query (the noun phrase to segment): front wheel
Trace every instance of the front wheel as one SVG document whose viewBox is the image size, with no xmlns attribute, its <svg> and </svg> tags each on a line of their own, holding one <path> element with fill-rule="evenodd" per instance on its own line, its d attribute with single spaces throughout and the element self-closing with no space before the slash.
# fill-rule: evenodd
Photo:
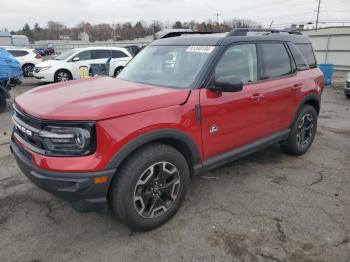
<svg viewBox="0 0 350 262">
<path fill-rule="evenodd" d="M 66 70 L 59 70 L 55 73 L 54 80 L 56 82 L 65 82 L 71 80 L 72 80 L 72 76 L 70 72 Z"/>
<path fill-rule="evenodd" d="M 123 69 L 123 67 L 119 67 L 115 69 L 114 73 L 114 77 L 117 77 L 119 74 Z"/>
<path fill-rule="evenodd" d="M 174 215 L 181 205 L 185 197 L 188 188 L 189 180 L 189 168 L 187 162 L 182 154 L 172 147 L 162 144 L 154 143 L 156 144 L 150 144 L 139 150 L 130 157 L 116 176 L 111 186 L 109 197 L 112 210 L 115 215 L 132 230 L 137 231 L 145 231 L 153 229 L 161 225 L 169 220 Z"/>
<path fill-rule="evenodd" d="M 34 66 L 33 64 L 26 64 L 22 66 L 23 75 L 26 77 L 31 77 L 33 76 Z"/>
<path fill-rule="evenodd" d="M 282 149 L 286 152 L 293 155 L 301 155 L 307 152 L 311 146 L 315 137 L 316 132 L 317 128 L 317 115 L 316 111 L 313 106 L 308 105 L 304 105 L 298 114 L 291 128 L 291 131 L 287 140 L 281 143 Z"/>
</svg>

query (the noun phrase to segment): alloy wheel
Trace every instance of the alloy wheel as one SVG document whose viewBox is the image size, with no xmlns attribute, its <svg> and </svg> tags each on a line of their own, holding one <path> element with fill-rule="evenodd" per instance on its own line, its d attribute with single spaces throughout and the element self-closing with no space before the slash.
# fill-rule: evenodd
<svg viewBox="0 0 350 262">
<path fill-rule="evenodd" d="M 156 218 L 166 213 L 175 201 L 178 195 L 180 187 L 180 177 L 178 169 L 171 163 L 164 161 L 162 162 L 158 162 L 148 167 L 142 174 L 136 184 L 134 192 L 134 206 L 138 214 L 144 218 Z"/>
<path fill-rule="evenodd" d="M 69 81 L 70 79 L 70 78 L 67 72 L 59 72 L 57 76 L 57 78 L 58 82 L 62 82 Z"/>
<path fill-rule="evenodd" d="M 311 114 L 305 114 L 302 118 L 298 126 L 297 131 L 296 141 L 298 146 L 303 148 L 304 147 L 308 146 L 313 137 L 314 133 L 314 127 L 313 118 Z"/>
</svg>

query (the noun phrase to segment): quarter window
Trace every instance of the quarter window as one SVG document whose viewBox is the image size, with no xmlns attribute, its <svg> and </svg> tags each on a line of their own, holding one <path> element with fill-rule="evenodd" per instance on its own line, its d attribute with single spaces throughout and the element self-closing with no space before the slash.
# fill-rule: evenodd
<svg viewBox="0 0 350 262">
<path fill-rule="evenodd" d="M 266 79 L 278 77 L 290 74 L 292 72 L 291 61 L 289 56 L 285 47 L 282 43 L 265 43 L 261 45 L 262 56 L 263 68 L 263 79 Z"/>
<path fill-rule="evenodd" d="M 298 70 L 304 70 L 309 69 L 309 66 L 306 60 L 299 50 L 297 49 L 293 43 L 288 43 L 289 48 L 294 58 L 295 63 Z"/>
<path fill-rule="evenodd" d="M 305 58 L 308 63 L 308 65 L 311 67 L 309 68 L 313 68 L 317 67 L 317 64 L 311 44 L 296 44 L 296 46 Z"/>
<path fill-rule="evenodd" d="M 223 76 L 236 76 L 240 78 L 243 83 L 253 82 L 257 80 L 257 59 L 256 44 L 243 44 L 241 45 L 235 45 L 229 48 L 226 51 L 221 58 L 215 70 L 215 78 Z"/>
</svg>

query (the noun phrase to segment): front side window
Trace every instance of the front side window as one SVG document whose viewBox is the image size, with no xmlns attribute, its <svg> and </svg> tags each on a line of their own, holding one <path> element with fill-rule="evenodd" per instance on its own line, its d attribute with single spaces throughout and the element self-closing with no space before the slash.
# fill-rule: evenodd
<svg viewBox="0 0 350 262">
<path fill-rule="evenodd" d="M 201 70 L 215 48 L 214 46 L 148 46 L 141 51 L 138 55 L 134 57 L 118 76 L 117 78 L 128 81 L 159 86 L 178 88 L 190 88 L 194 83 Z"/>
<path fill-rule="evenodd" d="M 54 60 L 65 60 L 72 56 L 73 55 L 80 50 L 78 49 L 72 49 L 68 51 L 63 53 L 60 55 L 54 58 Z"/>
<path fill-rule="evenodd" d="M 261 45 L 263 69 L 263 78 L 266 79 L 278 77 L 287 75 L 292 73 L 291 61 L 287 51 L 283 43 L 265 43 Z"/>
<path fill-rule="evenodd" d="M 93 59 L 106 59 L 110 57 L 111 57 L 111 50 L 92 50 L 93 55 Z"/>
<path fill-rule="evenodd" d="M 87 51 L 83 51 L 79 53 L 76 57 L 80 58 L 79 59 L 79 61 L 90 60 L 92 59 L 91 55 L 91 51 L 89 50 L 85 50 Z"/>
<path fill-rule="evenodd" d="M 221 58 L 215 69 L 215 79 L 222 76 L 235 76 L 241 79 L 243 83 L 247 83 L 257 81 L 257 53 L 255 44 L 244 44 L 240 45 L 235 45 L 227 49 Z"/>
</svg>

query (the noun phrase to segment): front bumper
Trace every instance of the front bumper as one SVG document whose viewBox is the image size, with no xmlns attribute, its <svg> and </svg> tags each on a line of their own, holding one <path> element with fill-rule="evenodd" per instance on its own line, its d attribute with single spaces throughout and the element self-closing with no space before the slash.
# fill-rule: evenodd
<svg viewBox="0 0 350 262">
<path fill-rule="evenodd" d="M 42 71 L 39 71 L 37 74 L 34 70 L 33 74 L 34 78 L 38 79 L 44 82 L 54 82 L 54 73 L 50 72 L 50 70 L 46 70 Z"/>
<path fill-rule="evenodd" d="M 115 172 L 115 169 L 97 172 L 77 173 L 58 172 L 48 171 L 35 167 L 32 163 L 30 154 L 13 140 L 10 145 L 11 151 L 15 157 L 17 163 L 21 170 L 28 178 L 32 182 L 42 189 L 55 195 L 71 203 L 72 207 L 77 211 L 84 212 L 95 210 L 102 209 L 106 206 L 108 189 L 112 178 Z M 94 178 L 103 176 L 108 176 L 107 182 L 99 184 L 94 184 Z"/>
</svg>

